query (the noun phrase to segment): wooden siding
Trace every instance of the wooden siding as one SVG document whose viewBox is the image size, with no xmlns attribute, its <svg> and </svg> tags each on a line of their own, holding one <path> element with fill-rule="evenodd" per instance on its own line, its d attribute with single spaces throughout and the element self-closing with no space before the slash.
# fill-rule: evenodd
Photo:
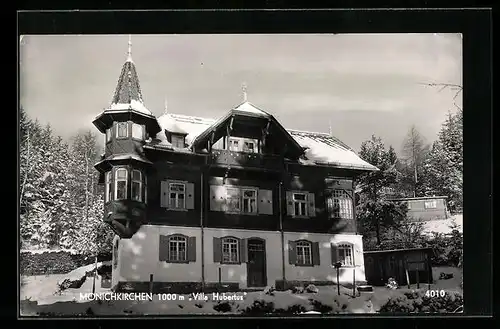
<svg viewBox="0 0 500 329">
<path fill-rule="evenodd" d="M 425 221 L 439 219 L 444 219 L 448 217 L 446 203 L 446 199 L 424 199 L 420 200 L 409 200 L 405 202 L 411 203 L 410 208 L 408 211 L 408 216 L 416 221 Z M 429 209 L 425 208 L 425 201 L 436 201 L 436 208 Z"/>
</svg>

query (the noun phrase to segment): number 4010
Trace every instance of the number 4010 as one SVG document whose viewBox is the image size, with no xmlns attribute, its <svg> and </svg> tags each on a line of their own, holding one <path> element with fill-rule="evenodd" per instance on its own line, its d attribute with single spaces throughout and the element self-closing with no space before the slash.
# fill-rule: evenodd
<svg viewBox="0 0 500 329">
<path fill-rule="evenodd" d="M 444 290 L 427 290 L 425 294 L 426 297 L 445 297 L 446 293 Z"/>
</svg>

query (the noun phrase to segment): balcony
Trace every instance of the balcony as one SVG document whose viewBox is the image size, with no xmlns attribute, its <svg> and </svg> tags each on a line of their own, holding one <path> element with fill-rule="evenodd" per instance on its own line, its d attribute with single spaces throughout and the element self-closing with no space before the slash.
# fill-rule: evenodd
<svg viewBox="0 0 500 329">
<path fill-rule="evenodd" d="M 238 152 L 226 150 L 213 150 L 211 156 L 211 164 L 224 166 L 235 167 L 258 169 L 276 171 L 282 170 L 283 166 L 283 161 L 280 156 L 272 155 L 266 155 L 255 153 Z"/>
</svg>

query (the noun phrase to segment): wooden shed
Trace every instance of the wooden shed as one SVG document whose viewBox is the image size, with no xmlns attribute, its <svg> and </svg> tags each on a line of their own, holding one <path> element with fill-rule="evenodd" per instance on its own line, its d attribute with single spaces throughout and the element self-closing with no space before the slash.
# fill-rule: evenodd
<svg viewBox="0 0 500 329">
<path fill-rule="evenodd" d="M 431 256 L 433 251 L 432 248 L 417 248 L 413 249 L 403 249 L 376 251 L 364 251 L 365 274 L 368 284 L 375 286 L 382 286 L 386 284 L 389 278 L 394 278 L 400 286 L 418 283 L 433 283 L 432 273 Z"/>
</svg>

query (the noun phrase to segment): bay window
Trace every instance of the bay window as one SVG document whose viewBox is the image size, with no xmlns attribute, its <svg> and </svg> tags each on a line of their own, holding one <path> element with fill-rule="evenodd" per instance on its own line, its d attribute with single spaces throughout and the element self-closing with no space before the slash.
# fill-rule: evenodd
<svg viewBox="0 0 500 329">
<path fill-rule="evenodd" d="M 115 200 L 123 200 L 128 199 L 141 202 L 146 202 L 147 194 L 146 176 L 141 170 L 135 169 L 130 170 L 124 167 L 116 167 L 105 174 L 105 203 Z M 130 195 L 128 192 L 130 187 Z"/>
<path fill-rule="evenodd" d="M 122 200 L 127 198 L 127 182 L 128 174 L 127 169 L 123 168 L 120 168 L 116 170 L 115 175 L 115 192 L 114 194 L 115 200 Z"/>
<path fill-rule="evenodd" d="M 143 180 L 141 171 L 137 170 L 132 170 L 132 174 L 131 193 L 131 199 L 137 201 L 142 201 L 142 182 Z"/>
</svg>

